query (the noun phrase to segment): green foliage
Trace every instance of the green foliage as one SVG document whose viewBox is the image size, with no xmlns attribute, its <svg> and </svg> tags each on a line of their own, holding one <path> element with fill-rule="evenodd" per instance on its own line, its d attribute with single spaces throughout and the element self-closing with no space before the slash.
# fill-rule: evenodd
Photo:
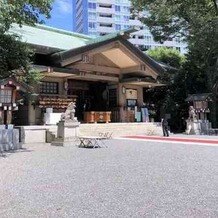
<svg viewBox="0 0 218 218">
<path fill-rule="evenodd" d="M 150 29 L 156 40 L 166 40 L 170 37 L 175 36 L 179 36 L 190 37 L 201 29 L 205 27 L 205 24 L 209 23 L 217 17 L 218 13 L 217 5 L 216 0 L 161 0 L 163 1 L 155 0 L 131 0 L 133 5 L 133 13 L 139 17 Z M 149 13 L 144 17 L 142 11 L 147 10 Z"/>
<path fill-rule="evenodd" d="M 43 76 L 40 72 L 34 69 L 29 69 L 26 74 L 24 78 L 23 79 L 24 82 L 30 85 L 32 85 L 40 83 L 41 79 L 42 81 Z"/>
<path fill-rule="evenodd" d="M 180 52 L 175 49 L 173 49 L 165 47 L 158 47 L 154 49 L 152 49 L 147 51 L 147 54 L 157 61 L 159 61 L 171 66 L 172 67 L 179 69 L 181 66 L 185 61 L 185 56 L 180 53 Z"/>
<path fill-rule="evenodd" d="M 187 42 L 189 51 L 186 57 L 186 61 L 181 68 L 176 74 L 170 88 L 165 93 L 167 101 L 161 103 L 164 107 L 174 115 L 176 114 L 175 120 L 182 119 L 187 109 L 185 103 L 185 99 L 187 95 L 192 93 L 213 92 L 215 85 L 218 80 L 218 4 L 216 0 L 147 0 L 131 0 L 133 5 L 133 14 L 139 17 L 141 21 L 145 23 L 149 28 L 154 37 L 155 40 L 160 41 L 168 40 L 173 38 L 178 37 Z M 146 10 L 146 17 L 144 11 Z"/>
<path fill-rule="evenodd" d="M 23 72 L 25 72 L 30 62 L 30 58 L 31 52 L 27 45 L 26 44 L 19 41 L 19 37 L 18 37 L 14 35 L 8 35 L 0 33 L 0 79 L 3 78 L 10 76 L 15 74 L 15 69 L 19 69 Z"/>
<path fill-rule="evenodd" d="M 31 25 L 35 25 L 35 23 L 42 23 L 42 17 L 49 17 L 49 13 L 51 9 L 51 4 L 53 0 L 17 0 L 0 0 L 0 79 L 15 75 L 18 70 L 20 74 L 24 75 L 24 80 L 29 83 L 39 82 L 40 74 L 30 69 L 31 62 L 30 61 L 32 54 L 33 54 L 30 48 L 24 43 L 20 42 L 19 37 L 15 35 L 9 35 L 7 32 L 10 28 L 13 23 L 17 23 L 21 26 L 24 24 Z"/>
<path fill-rule="evenodd" d="M 216 0 L 165 0 L 161 1 L 157 0 L 131 0 L 133 5 L 133 13 L 137 16 L 149 27 L 156 41 L 162 41 L 170 39 L 174 37 L 180 37 L 188 43 L 189 54 L 189 58 L 191 57 L 192 61 L 196 61 L 195 63 L 191 62 L 196 66 L 196 70 L 204 71 L 208 75 L 208 85 L 211 89 L 216 81 L 217 75 L 216 63 L 218 59 L 218 8 Z M 144 17 L 142 11 L 145 10 L 149 12 Z M 200 58 L 201 62 L 196 59 L 196 55 Z M 194 73 L 199 74 L 197 71 Z"/>
<path fill-rule="evenodd" d="M 49 14 L 51 9 L 51 4 L 54 0 L 27 0 L 29 1 L 23 0 L 0 0 L 0 28 L 2 32 L 6 32 L 10 27 L 12 23 L 16 23 L 20 25 L 24 24 L 33 25 L 36 23 L 40 23 L 44 21 L 42 19 L 42 15 L 43 15 L 48 18 L 49 18 Z"/>
</svg>

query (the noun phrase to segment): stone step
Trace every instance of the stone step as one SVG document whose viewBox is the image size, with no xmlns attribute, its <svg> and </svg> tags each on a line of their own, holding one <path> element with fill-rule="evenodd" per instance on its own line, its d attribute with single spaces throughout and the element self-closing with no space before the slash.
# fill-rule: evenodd
<svg viewBox="0 0 218 218">
<path fill-rule="evenodd" d="M 111 123 L 107 124 L 103 123 L 105 124 L 81 124 L 79 130 L 79 134 L 82 135 L 90 136 L 97 135 L 100 133 L 104 133 L 108 132 L 113 133 L 113 137 L 128 135 L 130 136 L 133 135 L 160 135 L 162 134 L 162 130 L 159 124 L 160 123 Z M 57 135 L 57 127 L 52 125 L 49 129 L 50 133 L 54 135 Z"/>
</svg>

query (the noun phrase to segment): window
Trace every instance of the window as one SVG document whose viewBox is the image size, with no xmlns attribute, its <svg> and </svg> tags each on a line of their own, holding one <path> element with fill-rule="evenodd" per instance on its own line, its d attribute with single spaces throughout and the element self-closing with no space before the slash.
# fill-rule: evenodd
<svg viewBox="0 0 218 218">
<path fill-rule="evenodd" d="M 126 6 L 123 6 L 123 12 L 130 12 L 130 8 Z"/>
<path fill-rule="evenodd" d="M 121 25 L 117 24 L 115 26 L 116 31 L 117 30 L 121 30 Z"/>
<path fill-rule="evenodd" d="M 107 23 L 100 23 L 99 26 L 102 27 L 113 27 L 113 24 Z"/>
<path fill-rule="evenodd" d="M 119 5 L 115 5 L 115 10 L 116 12 L 120 12 L 121 11 L 121 7 Z"/>
<path fill-rule="evenodd" d="M 115 15 L 115 21 L 120 21 L 121 20 L 121 16 L 119 15 Z"/>
<path fill-rule="evenodd" d="M 103 36 L 107 34 L 107 33 L 102 32 L 98 35 Z"/>
<path fill-rule="evenodd" d="M 42 82 L 40 85 L 40 93 L 47 94 L 58 94 L 58 83 L 56 82 Z"/>
<path fill-rule="evenodd" d="M 12 99 L 12 90 L 0 90 L 0 103 L 11 103 Z"/>
<path fill-rule="evenodd" d="M 95 29 L 96 27 L 96 23 L 92 22 L 89 22 L 89 28 L 91 29 Z"/>
<path fill-rule="evenodd" d="M 104 4 L 99 4 L 99 7 L 105 8 L 109 8 L 107 9 L 111 8 L 112 8 L 112 7 L 111 3 L 110 5 Z"/>
<path fill-rule="evenodd" d="M 129 16 L 123 16 L 124 21 L 129 21 Z"/>
<path fill-rule="evenodd" d="M 99 17 L 112 18 L 112 14 L 99 14 Z"/>
<path fill-rule="evenodd" d="M 89 12 L 89 19 L 94 19 L 95 20 L 97 16 L 96 13 L 92 12 Z"/>
<path fill-rule="evenodd" d="M 96 8 L 96 3 L 93 3 L 89 2 L 88 7 L 90 9 L 91 9 L 95 10 Z"/>
</svg>

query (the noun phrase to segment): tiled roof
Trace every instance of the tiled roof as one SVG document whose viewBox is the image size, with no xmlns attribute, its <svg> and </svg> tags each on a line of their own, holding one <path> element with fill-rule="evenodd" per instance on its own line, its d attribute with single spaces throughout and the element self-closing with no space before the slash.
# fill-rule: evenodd
<svg viewBox="0 0 218 218">
<path fill-rule="evenodd" d="M 14 33 L 20 36 L 22 41 L 32 45 L 41 46 L 52 48 L 56 48 L 58 52 L 58 50 L 67 50 L 79 47 L 86 45 L 87 42 L 93 38 L 86 35 L 84 35 L 54 28 L 42 25 L 30 26 L 23 25 L 21 29 L 16 23 L 10 30 L 9 33 Z"/>
<path fill-rule="evenodd" d="M 187 102 L 198 101 L 209 101 L 213 100 L 211 98 L 211 93 L 203 93 L 199 94 L 195 94 L 189 95 L 186 99 Z"/>
</svg>

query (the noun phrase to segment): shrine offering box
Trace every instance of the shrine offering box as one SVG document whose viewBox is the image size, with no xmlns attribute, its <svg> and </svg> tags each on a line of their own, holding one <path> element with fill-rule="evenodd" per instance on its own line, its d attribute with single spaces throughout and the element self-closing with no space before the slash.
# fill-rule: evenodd
<svg viewBox="0 0 218 218">
<path fill-rule="evenodd" d="M 110 111 L 104 112 L 93 111 L 89 112 L 85 112 L 84 115 L 84 121 L 88 123 L 93 123 L 102 122 L 107 123 L 111 122 L 111 113 Z"/>
</svg>

